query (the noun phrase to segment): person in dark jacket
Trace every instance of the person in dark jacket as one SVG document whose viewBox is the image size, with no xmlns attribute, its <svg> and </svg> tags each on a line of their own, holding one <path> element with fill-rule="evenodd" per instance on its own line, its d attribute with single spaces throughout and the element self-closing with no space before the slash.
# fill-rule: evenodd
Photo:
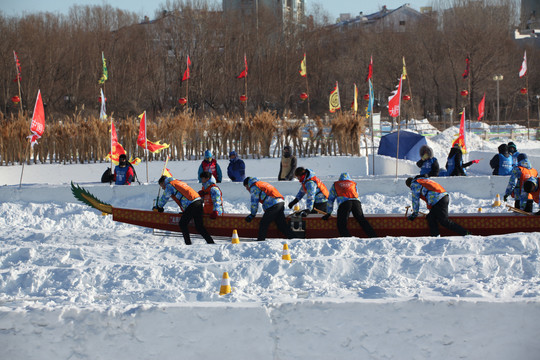
<svg viewBox="0 0 540 360">
<path fill-rule="evenodd" d="M 507 144 L 504 143 L 498 146 L 498 153 L 490 161 L 490 165 L 493 170 L 492 175 L 499 175 L 503 176 L 510 175 L 512 171 L 513 163 L 512 155 L 509 153 Z"/>
<path fill-rule="evenodd" d="M 432 148 L 427 145 L 423 145 L 420 149 L 419 153 L 420 153 L 421 158 L 416 164 L 420 169 L 420 174 L 424 177 L 437 177 L 439 174 L 439 169 L 440 171 L 438 160 L 434 156 Z"/>
<path fill-rule="evenodd" d="M 439 230 L 439 224 L 456 233 L 462 236 L 469 235 L 468 231 L 448 218 L 449 195 L 441 185 L 429 179 L 421 178 L 415 178 L 409 177 L 406 181 L 406 186 L 411 189 L 412 201 L 412 214 L 408 216 L 409 221 L 414 221 L 419 213 L 419 203 L 420 199 L 424 200 L 429 210 L 430 210 L 426 218 L 430 230 L 431 236 L 436 236 L 440 235 Z"/>
<path fill-rule="evenodd" d="M 348 219 L 351 212 L 368 237 L 377 237 L 376 233 L 365 217 L 363 213 L 361 204 L 357 190 L 357 184 L 352 180 L 347 172 L 341 174 L 339 180 L 334 183 L 330 190 L 328 200 L 328 213 L 321 218 L 324 220 L 328 220 L 332 212 L 334 201 L 337 201 L 338 206 L 337 215 L 337 225 L 339 233 L 341 237 L 351 237 L 349 230 L 348 232 L 347 223 Z"/>
<path fill-rule="evenodd" d="M 517 159 L 520 153 L 521 152 L 517 151 L 517 148 L 515 144 L 516 143 L 510 142 L 508 144 L 508 151 L 512 157 L 513 161 L 513 166 L 517 166 L 518 164 L 518 159 Z"/>
<path fill-rule="evenodd" d="M 479 160 L 473 160 L 463 164 L 462 151 L 461 147 L 457 142 L 451 149 L 448 156 L 446 166 L 446 176 L 466 176 L 466 172 L 465 168 L 475 163 L 479 163 Z"/>
<path fill-rule="evenodd" d="M 294 177 L 294 173 L 296 169 L 297 165 L 297 161 L 296 157 L 292 154 L 291 147 L 287 145 L 288 146 L 284 146 L 278 175 L 278 180 L 281 181 L 286 180 L 291 181 Z"/>
<path fill-rule="evenodd" d="M 531 177 L 525 181 L 523 187 L 523 191 L 528 194 L 532 197 L 532 201 L 537 202 L 535 203 L 540 204 L 540 188 L 538 182 L 538 178 L 536 177 Z M 533 214 L 540 216 L 540 211 L 537 212 Z M 532 212 L 532 207 L 531 210 Z"/>
<path fill-rule="evenodd" d="M 232 182 L 243 182 L 245 175 L 245 164 L 243 160 L 238 157 L 236 151 L 234 150 L 229 153 L 229 157 L 230 161 L 227 169 L 227 173 Z"/>
</svg>

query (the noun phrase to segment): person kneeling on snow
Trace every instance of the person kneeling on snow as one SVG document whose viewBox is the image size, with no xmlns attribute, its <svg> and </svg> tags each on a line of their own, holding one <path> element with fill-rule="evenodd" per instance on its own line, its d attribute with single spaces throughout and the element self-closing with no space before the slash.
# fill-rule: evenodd
<svg viewBox="0 0 540 360">
<path fill-rule="evenodd" d="M 211 219 L 215 219 L 223 214 L 223 208 L 222 193 L 220 189 L 216 184 L 210 172 L 204 171 L 200 175 L 202 182 L 202 189 L 198 193 L 202 198 L 204 203 L 203 208 L 203 214 L 209 214 Z"/>
<path fill-rule="evenodd" d="M 532 200 L 538 204 L 540 204 L 540 188 L 538 184 L 538 178 L 536 177 L 531 177 L 524 183 L 523 187 L 523 191 L 528 194 L 532 197 Z M 540 211 L 539 211 L 535 213 L 536 216 L 540 215 Z M 532 212 L 532 207 L 531 210 Z"/>
<path fill-rule="evenodd" d="M 279 230 L 289 239 L 293 239 L 294 235 L 291 229 L 288 225 L 284 213 L 284 198 L 275 187 L 268 183 L 260 181 L 255 177 L 246 177 L 242 183 L 251 196 L 251 212 L 245 219 L 246 222 L 251 222 L 258 212 L 258 206 L 260 202 L 264 211 L 264 215 L 260 221 L 257 241 L 265 241 L 269 225 L 274 222 Z"/>
<path fill-rule="evenodd" d="M 192 245 L 188 227 L 189 222 L 193 219 L 196 229 L 209 245 L 214 243 L 213 239 L 204 226 L 203 221 L 203 202 L 198 193 L 184 182 L 175 179 L 171 177 L 161 176 L 158 182 L 160 186 L 164 191 L 153 210 L 163 212 L 165 203 L 171 198 L 177 203 L 183 212 L 179 221 L 179 225 L 186 245 Z"/>
<path fill-rule="evenodd" d="M 116 166 L 114 170 L 114 175 L 113 179 L 114 179 L 116 185 L 129 185 L 133 182 L 134 178 L 134 171 L 131 165 L 128 163 L 126 154 L 121 154 L 119 157 L 119 165 Z"/>
<path fill-rule="evenodd" d="M 512 171 L 513 165 L 513 159 L 511 154 L 509 153 L 507 144 L 503 143 L 498 148 L 498 153 L 490 161 L 490 165 L 493 170 L 492 175 L 499 175 L 503 176 L 510 175 Z"/>
<path fill-rule="evenodd" d="M 412 214 L 408 216 L 409 221 L 414 221 L 419 212 L 419 200 L 421 199 L 425 201 L 430 211 L 426 217 L 430 230 L 431 236 L 440 236 L 438 223 L 439 224 L 462 236 L 471 234 L 462 227 L 449 219 L 448 215 L 449 195 L 441 185 L 429 179 L 421 178 L 414 179 L 410 177 L 406 179 L 406 185 L 411 189 L 412 197 Z"/>
<path fill-rule="evenodd" d="M 337 216 L 337 225 L 339 233 L 341 237 L 351 237 L 347 227 L 347 221 L 351 212 L 368 237 L 377 237 L 377 235 L 372 227 L 364 216 L 361 204 L 357 190 L 357 184 L 352 180 L 347 172 L 342 173 L 338 181 L 334 182 L 330 190 L 328 200 L 328 213 L 321 218 L 324 220 L 328 220 L 333 209 L 333 204 L 336 199 L 338 205 Z"/>
<path fill-rule="evenodd" d="M 536 169 L 532 168 L 527 156 L 525 153 L 520 153 L 518 157 L 518 165 L 513 167 L 512 172 L 503 198 L 505 203 L 510 195 L 515 198 L 514 207 L 528 212 L 532 212 L 533 201 L 531 196 L 523 191 L 523 185 L 530 177 L 538 177 L 538 173 Z"/>
<path fill-rule="evenodd" d="M 439 164 L 437 158 L 434 157 L 433 150 L 427 145 L 423 145 L 420 149 L 419 153 L 420 153 L 421 158 L 416 164 L 420 169 L 420 174 L 424 177 L 437 177 L 439 174 Z"/>
</svg>

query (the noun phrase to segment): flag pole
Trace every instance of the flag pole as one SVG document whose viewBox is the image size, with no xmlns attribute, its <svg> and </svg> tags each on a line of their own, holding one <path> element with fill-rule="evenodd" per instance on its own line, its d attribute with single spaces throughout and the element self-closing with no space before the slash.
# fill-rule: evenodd
<svg viewBox="0 0 540 360">
<path fill-rule="evenodd" d="M 15 61 L 16 59 L 16 72 L 17 76 L 18 90 L 19 100 L 21 112 L 23 111 L 23 107 L 21 91 L 20 82 L 20 78 L 19 67 L 17 61 L 18 61 L 18 57 L 16 54 L 15 50 L 13 50 Z"/>
<path fill-rule="evenodd" d="M 310 111 L 310 97 L 308 81 L 307 70 L 307 56 L 305 56 L 305 60 L 306 74 L 305 78 L 306 88 L 306 93 L 308 94 L 307 103 L 307 111 L 308 119 L 309 121 Z"/>
<path fill-rule="evenodd" d="M 111 132 L 110 139 L 111 151 L 110 155 L 111 169 L 111 175 L 113 175 L 113 155 L 114 151 L 113 146 L 113 133 L 112 129 L 113 125 L 113 119 L 111 115 Z M 109 177 L 109 182 L 111 186 L 112 183 L 112 177 Z"/>
<path fill-rule="evenodd" d="M 530 113 L 529 104 L 529 96 L 528 89 L 529 91 L 528 82 L 528 73 L 527 71 L 526 78 L 526 85 L 527 93 L 526 91 L 527 103 L 527 132 L 528 140 L 530 140 Z"/>
<path fill-rule="evenodd" d="M 146 166 L 146 170 L 147 184 L 149 183 L 148 164 L 148 156 L 149 158 L 148 152 L 148 148 L 147 129 L 148 123 L 146 115 L 146 109 L 144 112 L 145 128 L 144 126 L 145 132 L 145 148 Z"/>
<path fill-rule="evenodd" d="M 189 80 L 190 76 L 188 76 L 188 78 L 186 80 L 186 106 L 184 110 L 186 113 L 189 108 L 189 96 L 188 98 Z M 186 60 L 187 68 L 189 71 L 189 54 L 188 56 L 188 60 Z M 188 73 L 189 75 L 189 72 Z"/>
</svg>

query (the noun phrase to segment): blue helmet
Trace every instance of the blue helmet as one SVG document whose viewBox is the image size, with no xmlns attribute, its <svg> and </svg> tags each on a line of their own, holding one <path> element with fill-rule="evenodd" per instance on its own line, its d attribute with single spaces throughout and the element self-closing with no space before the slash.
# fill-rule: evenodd
<svg viewBox="0 0 540 360">
<path fill-rule="evenodd" d="M 206 159 L 210 159 L 212 158 L 212 154 L 210 150 L 206 150 L 204 154 L 204 158 Z"/>
</svg>

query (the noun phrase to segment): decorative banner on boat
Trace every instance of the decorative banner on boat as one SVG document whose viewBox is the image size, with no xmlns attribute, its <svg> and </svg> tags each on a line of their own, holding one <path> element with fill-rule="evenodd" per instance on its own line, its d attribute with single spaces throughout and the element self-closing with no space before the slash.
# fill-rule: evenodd
<svg viewBox="0 0 540 360">
<path fill-rule="evenodd" d="M 169 144 L 164 143 L 162 144 L 159 142 L 161 141 L 153 142 L 147 139 L 146 120 L 146 111 L 139 115 L 139 118 L 141 118 L 139 132 L 137 140 L 137 144 L 143 148 L 153 153 L 158 153 L 163 150 L 169 147 Z"/>
<path fill-rule="evenodd" d="M 330 93 L 329 102 L 329 111 L 333 113 L 337 110 L 341 108 L 340 101 L 338 83 L 337 81 L 334 90 Z"/>
<path fill-rule="evenodd" d="M 45 120 L 43 103 L 40 91 L 39 89 L 38 92 L 33 115 L 31 123 L 31 135 L 27 137 L 30 138 L 32 148 L 36 144 L 38 139 L 43 135 L 45 127 Z"/>
</svg>

